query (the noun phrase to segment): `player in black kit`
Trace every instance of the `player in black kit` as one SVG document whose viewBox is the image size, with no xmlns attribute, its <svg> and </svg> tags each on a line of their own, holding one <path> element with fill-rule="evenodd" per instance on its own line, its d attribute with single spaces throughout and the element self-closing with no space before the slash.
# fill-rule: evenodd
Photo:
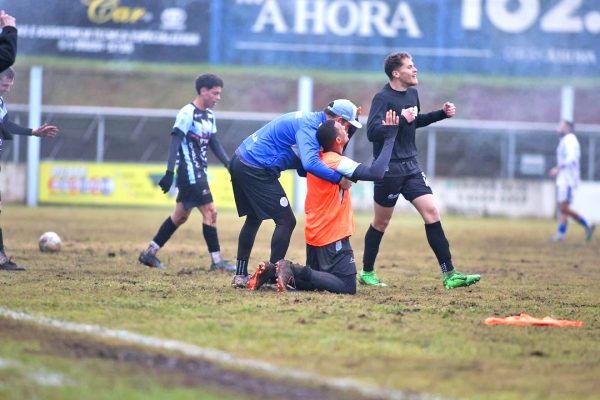
<svg viewBox="0 0 600 400">
<path fill-rule="evenodd" d="M 393 53 L 386 58 L 384 68 L 390 82 L 373 98 L 367 125 L 368 138 L 373 144 L 374 157 L 377 157 L 381 151 L 384 140 L 382 123 L 388 110 L 393 110 L 400 116 L 400 124 L 388 170 L 383 179 L 374 182 L 374 219 L 366 234 L 363 258 L 363 270 L 359 275 L 359 283 L 374 286 L 387 286 L 378 279 L 373 268 L 382 238 L 392 216 L 397 199 L 401 195 L 414 206 L 424 220 L 427 239 L 436 256 L 443 274 L 443 283 L 447 289 L 472 285 L 480 280 L 480 275 L 464 275 L 454 270 L 449 245 L 441 225 L 440 215 L 427 179 L 418 162 L 415 140 L 416 129 L 455 115 L 455 105 L 447 101 L 441 110 L 422 114 L 417 91 L 414 87 L 418 83 L 417 70 L 409 53 Z"/>
<path fill-rule="evenodd" d="M 13 135 L 19 135 L 43 137 L 55 137 L 59 129 L 55 126 L 44 124 L 36 129 L 31 129 L 22 127 L 10 121 L 8 111 L 3 96 L 9 93 L 13 85 L 15 76 L 15 71 L 10 66 L 0 73 L 0 152 L 4 140 L 12 140 Z M 18 271 L 25 269 L 18 265 L 6 256 L 4 247 L 2 229 L 0 229 L 0 270 L 7 270 Z M 0 208 L 1 206 L 1 198 L 0 200 Z"/>
</svg>

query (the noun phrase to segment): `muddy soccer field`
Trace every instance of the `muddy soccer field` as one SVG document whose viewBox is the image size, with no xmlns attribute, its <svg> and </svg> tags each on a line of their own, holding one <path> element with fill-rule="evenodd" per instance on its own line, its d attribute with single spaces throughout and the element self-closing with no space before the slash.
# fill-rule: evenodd
<svg viewBox="0 0 600 400">
<path fill-rule="evenodd" d="M 331 399 L 393 398 L 416 399 L 445 398 L 490 399 L 591 399 L 600 397 L 600 306 L 599 237 L 586 244 L 582 229 L 571 223 L 567 242 L 551 243 L 555 221 L 450 217 L 443 220 L 457 270 L 482 275 L 481 283 L 465 289 L 444 290 L 434 256 L 427 243 L 422 223 L 418 215 L 397 214 L 385 234 L 377 264 L 379 276 L 390 285 L 386 288 L 359 287 L 356 297 L 313 292 L 289 292 L 281 295 L 269 287 L 257 292 L 231 289 L 229 275 L 207 272 L 210 262 L 201 232 L 201 216 L 196 211 L 158 255 L 168 268 L 154 271 L 139 264 L 136 258 L 171 210 L 147 209 L 44 207 L 33 209 L 8 204 L 2 211 L 2 224 L 7 253 L 28 269 L 22 273 L 0 271 L 0 399 L 230 399 L 253 398 Z M 584 321 L 581 328 L 485 326 L 486 317 L 520 314 Z M 218 226 L 223 255 L 234 260 L 241 221 L 232 211 L 220 211 Z M 250 270 L 268 256 L 273 223 L 266 221 L 261 228 L 252 256 Z M 39 252 L 37 239 L 44 231 L 55 231 L 62 237 L 62 250 L 55 254 Z M 287 258 L 304 263 L 303 221 L 299 218 Z M 364 235 L 371 216 L 356 215 L 357 231 L 352 240 L 359 269 Z"/>
</svg>

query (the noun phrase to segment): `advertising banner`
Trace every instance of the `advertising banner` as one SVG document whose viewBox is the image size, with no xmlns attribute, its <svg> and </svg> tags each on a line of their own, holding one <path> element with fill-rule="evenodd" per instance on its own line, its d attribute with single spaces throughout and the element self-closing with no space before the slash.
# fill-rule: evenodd
<svg viewBox="0 0 600 400">
<path fill-rule="evenodd" d="M 402 51 L 411 53 L 421 71 L 432 73 L 469 73 L 515 75 L 600 76 L 600 1 L 592 0 L 298 0 L 217 0 L 223 4 L 220 24 L 220 43 L 211 47 L 211 60 L 224 63 L 278 65 L 335 69 L 383 71 L 383 59 L 388 53 Z"/>
<path fill-rule="evenodd" d="M 19 54 L 28 55 L 56 55 L 86 58 L 129 60 L 202 62 L 207 60 L 208 36 L 210 25 L 210 0 L 190 0 L 178 1 L 156 0 L 106 0 L 14 1 L 0 0 L 0 7 L 16 17 L 19 34 Z"/>
<path fill-rule="evenodd" d="M 169 193 L 163 194 L 157 184 L 164 173 L 165 168 L 164 164 L 95 163 L 91 162 L 41 162 L 40 167 L 40 175 L 39 198 L 40 203 L 55 204 L 129 206 L 163 206 L 174 207 L 177 190 L 174 185 Z M 211 165 L 208 169 L 209 184 L 215 204 L 220 209 L 236 209 L 229 174 L 224 167 Z M 294 177 L 292 171 L 285 171 L 281 176 L 280 181 L 293 205 L 294 189 L 293 185 Z"/>
</svg>

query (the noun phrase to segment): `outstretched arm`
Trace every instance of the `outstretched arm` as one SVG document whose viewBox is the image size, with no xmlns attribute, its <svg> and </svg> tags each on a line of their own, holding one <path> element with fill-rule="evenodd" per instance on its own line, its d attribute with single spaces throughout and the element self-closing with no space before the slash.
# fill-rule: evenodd
<svg viewBox="0 0 600 400">
<path fill-rule="evenodd" d="M 390 160 L 396 136 L 398 132 L 398 128 L 400 117 L 392 110 L 387 110 L 386 117 L 382 122 L 382 128 L 385 129 L 384 136 L 384 142 L 382 150 L 376 160 L 368 167 L 361 164 L 358 165 L 352 174 L 351 179 L 354 181 L 360 180 L 371 181 L 382 179 Z"/>
<path fill-rule="evenodd" d="M 7 113 L 0 125 L 6 137 L 10 137 L 12 135 L 35 136 L 40 137 L 55 137 L 59 131 L 57 127 L 46 123 L 35 129 L 26 128 L 19 125 L 11 121 L 10 120 Z"/>
<path fill-rule="evenodd" d="M 455 105 L 450 102 L 446 102 L 441 110 L 439 110 L 424 114 L 419 114 L 416 119 L 416 127 L 419 128 L 427 126 L 433 123 L 447 118 L 451 118 L 455 115 L 456 111 Z"/>
</svg>

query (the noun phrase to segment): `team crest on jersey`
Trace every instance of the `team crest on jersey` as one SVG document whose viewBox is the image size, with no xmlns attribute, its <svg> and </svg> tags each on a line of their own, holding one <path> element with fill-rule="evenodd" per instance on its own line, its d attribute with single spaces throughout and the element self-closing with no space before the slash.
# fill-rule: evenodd
<svg viewBox="0 0 600 400">
<path fill-rule="evenodd" d="M 342 248 L 342 242 L 338 240 L 335 244 L 335 248 L 336 252 L 339 252 Z"/>
</svg>

